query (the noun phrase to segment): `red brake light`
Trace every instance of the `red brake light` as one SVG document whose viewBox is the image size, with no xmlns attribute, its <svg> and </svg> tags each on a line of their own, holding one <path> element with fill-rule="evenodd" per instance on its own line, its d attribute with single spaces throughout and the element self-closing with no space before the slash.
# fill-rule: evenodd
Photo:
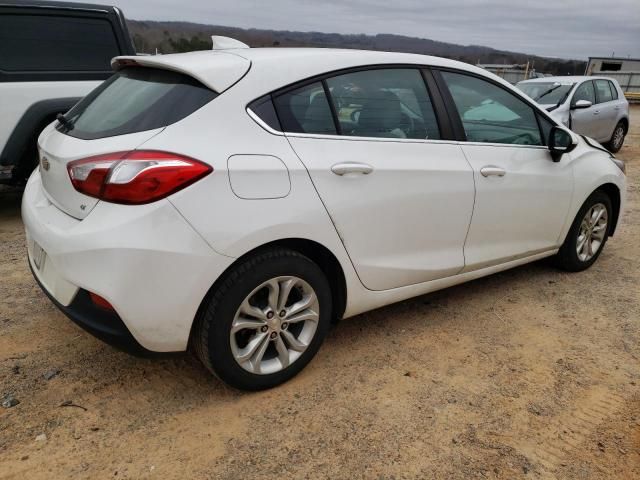
<svg viewBox="0 0 640 480">
<path fill-rule="evenodd" d="M 140 204 L 149 203 L 165 197 L 195 182 L 213 171 L 212 167 L 194 159 L 177 154 L 159 151 L 136 150 L 129 152 L 119 152 L 91 157 L 70 162 L 67 166 L 68 174 L 75 189 L 84 194 L 110 202 L 125 204 Z"/>
</svg>

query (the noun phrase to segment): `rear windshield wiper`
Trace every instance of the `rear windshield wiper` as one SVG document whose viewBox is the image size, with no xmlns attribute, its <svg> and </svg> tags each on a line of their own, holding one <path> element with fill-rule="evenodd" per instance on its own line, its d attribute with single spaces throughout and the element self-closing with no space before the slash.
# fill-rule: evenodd
<svg viewBox="0 0 640 480">
<path fill-rule="evenodd" d="M 58 113 L 56 117 L 56 118 L 60 124 L 68 130 L 70 130 L 74 127 L 73 121 L 68 118 L 63 114 L 62 113 Z"/>
</svg>

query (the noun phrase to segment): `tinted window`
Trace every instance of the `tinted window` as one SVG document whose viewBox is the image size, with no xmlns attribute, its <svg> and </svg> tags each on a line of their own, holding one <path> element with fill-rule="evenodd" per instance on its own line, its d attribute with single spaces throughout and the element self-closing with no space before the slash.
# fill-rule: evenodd
<svg viewBox="0 0 640 480">
<path fill-rule="evenodd" d="M 577 101 L 582 100 L 586 100 L 592 103 L 596 103 L 595 96 L 595 92 L 592 81 L 587 81 L 578 86 L 574 94 L 572 101 L 572 105 L 575 105 Z"/>
<path fill-rule="evenodd" d="M 542 140 L 544 145 L 548 145 L 549 138 L 551 129 L 554 125 L 551 121 L 539 114 L 537 115 L 538 119 L 542 133 Z"/>
<path fill-rule="evenodd" d="M 281 126 L 279 121 L 270 95 L 267 95 L 254 101 L 247 107 L 265 123 L 274 130 L 281 130 Z"/>
<path fill-rule="evenodd" d="M 613 83 L 614 82 L 609 82 L 610 87 L 612 95 L 612 99 L 615 100 L 619 99 L 618 98 L 618 93 L 617 89 Z"/>
<path fill-rule="evenodd" d="M 595 85 L 597 92 L 598 103 L 602 103 L 614 100 L 613 99 L 610 86 L 610 82 L 606 80 L 595 80 Z"/>
<path fill-rule="evenodd" d="M 72 128 L 59 128 L 69 135 L 84 139 L 93 139 L 126 134 L 163 127 L 171 124 L 185 117 L 215 98 L 217 94 L 190 77 L 174 72 L 151 68 L 131 67 L 119 71 L 71 109 L 66 115 L 72 124 Z"/>
<path fill-rule="evenodd" d="M 376 69 L 345 74 L 328 79 L 327 83 L 338 119 L 342 135 L 374 137 L 425 139 L 439 139 L 440 135 L 434 111 L 423 78 L 417 69 Z"/>
<path fill-rule="evenodd" d="M 287 132 L 302 133 L 336 134 L 336 129 L 331 111 L 322 83 L 318 82 L 285 93 L 275 98 L 274 102 L 283 130 Z"/>
<path fill-rule="evenodd" d="M 108 21 L 99 19 L 46 15 L 0 15 L 0 69 L 8 72 L 69 71 L 109 71 L 111 58 L 120 54 L 118 43 L 111 25 Z"/>
<path fill-rule="evenodd" d="M 528 145 L 543 145 L 535 111 L 531 106 L 506 90 L 485 80 L 466 75 L 447 72 L 441 72 L 452 96 L 463 125 L 468 141 Z"/>
</svg>

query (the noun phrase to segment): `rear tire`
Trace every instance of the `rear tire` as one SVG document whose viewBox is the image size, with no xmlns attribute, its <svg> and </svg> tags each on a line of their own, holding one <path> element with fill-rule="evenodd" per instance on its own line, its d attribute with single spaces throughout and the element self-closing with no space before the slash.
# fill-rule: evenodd
<svg viewBox="0 0 640 480">
<path fill-rule="evenodd" d="M 331 323 L 332 299 L 329 283 L 321 269 L 311 260 L 298 252 L 287 249 L 272 249 L 255 254 L 231 269 L 205 299 L 194 325 L 191 342 L 197 356 L 208 369 L 227 384 L 242 390 L 261 390 L 276 386 L 290 379 L 302 370 L 315 355 L 326 335 Z"/>
<path fill-rule="evenodd" d="M 611 138 L 607 145 L 608 150 L 613 153 L 617 153 L 623 146 L 626 134 L 626 129 L 624 124 L 621 120 L 616 126 L 614 130 Z"/>
<path fill-rule="evenodd" d="M 555 262 L 558 267 L 568 271 L 575 272 L 587 269 L 595 262 L 601 253 L 606 243 L 613 215 L 612 203 L 608 195 L 601 191 L 596 191 L 586 200 L 578 212 L 563 244 L 555 258 Z"/>
</svg>

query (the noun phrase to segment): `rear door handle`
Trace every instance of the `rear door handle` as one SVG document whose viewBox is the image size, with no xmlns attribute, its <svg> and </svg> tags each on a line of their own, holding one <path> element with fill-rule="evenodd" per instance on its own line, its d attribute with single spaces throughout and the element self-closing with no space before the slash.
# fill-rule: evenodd
<svg viewBox="0 0 640 480">
<path fill-rule="evenodd" d="M 374 170 L 372 166 L 364 163 L 350 162 L 343 163 L 338 163 L 332 166 L 331 170 L 334 174 L 342 176 L 351 173 L 368 174 Z"/>
<path fill-rule="evenodd" d="M 499 167 L 493 166 L 485 166 L 480 169 L 480 172 L 484 177 L 495 176 L 503 177 L 506 173 L 507 172 L 503 169 Z"/>
</svg>

